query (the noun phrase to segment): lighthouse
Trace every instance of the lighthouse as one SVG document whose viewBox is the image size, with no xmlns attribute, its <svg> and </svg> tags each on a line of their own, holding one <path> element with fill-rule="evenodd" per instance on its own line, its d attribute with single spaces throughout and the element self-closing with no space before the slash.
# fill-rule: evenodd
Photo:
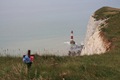
<svg viewBox="0 0 120 80">
<path fill-rule="evenodd" d="M 73 31 L 71 31 L 70 42 L 71 45 L 74 45 L 75 43 L 73 33 Z"/>
<path fill-rule="evenodd" d="M 80 55 L 82 49 L 82 45 L 77 45 L 74 40 L 73 31 L 71 31 L 70 42 L 70 48 L 68 54 L 70 56 L 76 56 Z"/>
</svg>

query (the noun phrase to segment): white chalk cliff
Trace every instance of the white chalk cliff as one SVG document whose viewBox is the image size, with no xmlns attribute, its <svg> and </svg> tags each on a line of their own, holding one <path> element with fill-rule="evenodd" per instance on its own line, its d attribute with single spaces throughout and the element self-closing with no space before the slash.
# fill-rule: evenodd
<svg viewBox="0 0 120 80">
<path fill-rule="evenodd" d="M 89 23 L 88 21 L 87 32 L 86 37 L 84 42 L 84 46 L 82 50 L 81 55 L 89 55 L 96 54 L 100 54 L 104 53 L 108 50 L 111 43 L 107 41 L 104 37 L 104 35 L 102 35 L 101 26 L 103 24 L 105 24 L 105 20 L 100 20 L 96 21 L 94 17 L 91 17 L 95 15 L 92 15 L 90 18 Z"/>
</svg>

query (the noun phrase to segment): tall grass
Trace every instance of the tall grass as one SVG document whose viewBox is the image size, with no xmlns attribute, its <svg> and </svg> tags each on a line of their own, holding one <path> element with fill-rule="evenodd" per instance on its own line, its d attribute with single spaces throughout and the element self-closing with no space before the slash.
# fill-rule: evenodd
<svg viewBox="0 0 120 80">
<path fill-rule="evenodd" d="M 0 80 L 63 80 L 63 78 L 66 80 L 119 80 L 120 78 L 120 60 L 119 56 L 120 56 L 119 52 L 115 52 L 113 53 L 107 53 L 102 55 L 84 56 L 69 57 L 65 56 L 45 56 L 35 56 L 35 59 L 29 72 L 27 71 L 26 64 L 25 65 L 22 61 L 22 58 L 18 57 L 0 57 Z"/>
</svg>

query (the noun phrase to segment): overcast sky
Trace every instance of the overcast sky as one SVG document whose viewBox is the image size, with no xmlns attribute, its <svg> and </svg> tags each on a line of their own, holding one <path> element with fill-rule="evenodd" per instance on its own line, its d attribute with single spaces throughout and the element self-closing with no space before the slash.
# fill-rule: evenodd
<svg viewBox="0 0 120 80">
<path fill-rule="evenodd" d="M 81 36 L 79 37 L 84 38 L 85 32 L 86 34 L 86 29 L 89 18 L 92 13 L 98 9 L 104 6 L 109 6 L 113 7 L 120 8 L 120 0 L 0 0 L 0 44 L 6 43 L 7 41 L 11 41 L 19 39 L 23 40 L 25 38 L 29 39 L 33 38 L 44 37 L 49 37 L 62 36 L 69 35 L 70 31 L 70 30 L 74 30 L 76 35 L 77 36 Z"/>
<path fill-rule="evenodd" d="M 120 8 L 120 0 L 0 0 L 0 36 L 4 35 L 8 36 L 15 35 L 23 35 L 28 33 L 32 35 L 37 35 L 38 30 L 41 29 L 40 31 L 46 31 L 46 33 L 51 31 L 51 33 L 53 29 L 59 29 L 61 30 L 65 28 L 63 27 L 69 27 L 73 28 L 75 27 L 82 30 L 80 30 L 80 31 L 84 30 L 88 22 L 89 18 L 90 15 L 97 9 L 103 6 L 108 6 Z M 56 32 L 55 30 L 55 33 L 58 33 L 58 31 Z M 79 26 L 80 28 L 77 27 Z M 50 28 L 51 26 L 51 30 Z M 59 34 L 61 34 L 60 32 Z"/>
</svg>

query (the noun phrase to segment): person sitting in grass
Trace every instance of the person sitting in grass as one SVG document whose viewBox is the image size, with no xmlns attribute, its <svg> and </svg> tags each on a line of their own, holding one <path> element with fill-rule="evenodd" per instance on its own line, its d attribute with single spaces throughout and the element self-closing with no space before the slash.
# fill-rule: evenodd
<svg viewBox="0 0 120 80">
<path fill-rule="evenodd" d="M 31 57 L 30 53 L 31 55 L 31 50 L 28 50 L 28 54 L 27 55 L 23 55 L 23 61 L 26 65 L 27 63 L 27 69 L 29 70 L 31 67 L 33 61 L 34 60 L 29 57 Z"/>
</svg>

